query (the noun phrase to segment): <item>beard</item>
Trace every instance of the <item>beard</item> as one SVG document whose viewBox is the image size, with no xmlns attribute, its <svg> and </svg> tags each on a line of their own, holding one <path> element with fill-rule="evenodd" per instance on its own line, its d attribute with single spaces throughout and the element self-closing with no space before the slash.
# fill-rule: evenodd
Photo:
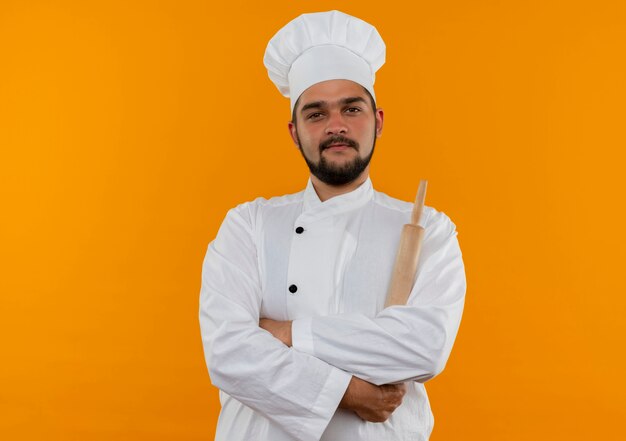
<svg viewBox="0 0 626 441">
<path fill-rule="evenodd" d="M 333 143 L 343 143 L 359 152 L 360 145 L 355 141 L 340 135 L 336 135 L 319 144 L 320 159 L 317 164 L 307 158 L 301 146 L 299 136 L 297 136 L 298 145 L 302 155 L 311 173 L 321 181 L 329 185 L 338 186 L 349 184 L 359 177 L 369 164 L 375 150 L 376 136 L 374 136 L 370 154 L 364 158 L 357 154 L 353 160 L 339 165 L 329 162 L 322 153 L 326 149 Z"/>
</svg>

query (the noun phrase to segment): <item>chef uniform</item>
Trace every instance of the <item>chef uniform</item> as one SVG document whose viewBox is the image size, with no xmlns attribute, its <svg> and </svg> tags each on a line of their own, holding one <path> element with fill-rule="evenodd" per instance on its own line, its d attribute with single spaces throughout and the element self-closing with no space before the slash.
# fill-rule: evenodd
<svg viewBox="0 0 626 441">
<path fill-rule="evenodd" d="M 259 198 L 229 210 L 215 239 L 210 243 L 203 266 L 200 305 L 200 322 L 206 360 L 212 382 L 220 391 L 221 410 L 215 440 L 231 441 L 347 441 L 427 440 L 433 427 L 433 419 L 423 382 L 439 374 L 448 359 L 460 322 L 465 296 L 465 274 L 455 226 L 446 215 L 426 206 L 419 224 L 426 228 L 416 280 L 406 306 L 383 307 L 403 224 L 410 223 L 412 205 L 375 191 L 369 178 L 355 190 L 321 202 L 310 179 L 302 192 L 269 199 Z M 382 65 L 379 34 L 367 23 L 336 11 L 302 15 L 283 28 L 270 42 L 265 56 L 270 76 L 290 97 L 293 105 L 302 91 L 319 80 L 310 74 L 311 61 L 305 55 L 330 49 L 330 59 L 345 50 L 358 57 L 357 63 L 333 73 L 332 66 L 318 78 L 350 79 L 371 89 L 374 71 Z M 351 411 L 337 408 L 353 375 L 377 385 L 407 381 L 407 391 L 402 403 L 383 424 L 364 421 Z M 259 319 L 293 320 L 291 349 L 259 326 Z M 297 60 L 304 61 L 306 81 L 302 82 Z M 356 33 L 355 45 L 344 45 L 350 35 Z M 283 63 L 287 70 L 275 69 Z M 361 71 L 364 64 L 370 73 Z"/>
</svg>

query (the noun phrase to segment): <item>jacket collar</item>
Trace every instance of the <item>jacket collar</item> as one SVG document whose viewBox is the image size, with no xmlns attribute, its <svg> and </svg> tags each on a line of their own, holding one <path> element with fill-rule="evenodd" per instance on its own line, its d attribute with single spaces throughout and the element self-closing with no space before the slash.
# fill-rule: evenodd
<svg viewBox="0 0 626 441">
<path fill-rule="evenodd" d="M 331 198 L 323 202 L 319 198 L 309 177 L 306 188 L 304 191 L 302 220 L 316 220 L 328 216 L 344 213 L 359 208 L 363 206 L 372 199 L 374 193 L 372 183 L 369 176 L 356 190 L 337 196 Z"/>
</svg>

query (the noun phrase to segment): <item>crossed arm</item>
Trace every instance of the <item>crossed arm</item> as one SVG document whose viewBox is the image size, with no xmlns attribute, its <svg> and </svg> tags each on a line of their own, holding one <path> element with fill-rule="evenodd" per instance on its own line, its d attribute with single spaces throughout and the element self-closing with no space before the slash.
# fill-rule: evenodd
<svg viewBox="0 0 626 441">
<path fill-rule="evenodd" d="M 384 421 L 400 403 L 405 390 L 403 386 L 389 384 L 413 380 L 425 381 L 438 373 L 443 367 L 450 351 L 460 319 L 465 286 L 455 274 L 463 270 L 454 230 L 442 236 L 442 243 L 432 247 L 437 251 L 426 257 L 412 297 L 419 292 L 419 299 L 409 306 L 388 308 L 372 319 L 355 313 L 282 322 L 260 319 L 261 291 L 249 211 L 244 208 L 230 211 L 215 240 L 209 247 L 204 263 L 200 311 L 200 320 L 206 360 L 213 384 L 224 392 L 273 421 L 297 439 L 308 440 L 318 439 L 338 407 L 352 410 L 363 419 L 370 421 Z"/>
<path fill-rule="evenodd" d="M 352 375 L 352 377 L 347 389 L 339 405 L 340 408 L 354 411 L 362 420 L 373 422 L 385 422 L 393 412 L 401 403 L 402 399 L 406 392 L 406 385 L 403 383 L 377 386 Z M 292 347 L 292 321 L 280 321 L 264 318 L 260 320 L 259 327 L 269 332 L 277 339 L 288 347 Z"/>
</svg>

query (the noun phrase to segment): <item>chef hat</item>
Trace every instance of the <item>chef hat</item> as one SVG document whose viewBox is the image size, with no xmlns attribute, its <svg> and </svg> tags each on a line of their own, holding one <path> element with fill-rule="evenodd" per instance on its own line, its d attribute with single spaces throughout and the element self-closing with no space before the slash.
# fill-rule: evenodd
<svg viewBox="0 0 626 441">
<path fill-rule="evenodd" d="M 375 79 L 375 73 L 385 62 L 385 45 L 377 30 L 371 25 L 362 20 L 338 11 L 315 13 L 303 14 L 291 21 L 276 33 L 269 42 L 264 57 L 264 62 L 270 78 L 283 95 L 290 98 L 292 111 L 299 96 L 310 86 L 323 81 L 335 79 L 345 79 L 353 81 L 363 86 L 375 97 L 373 86 Z"/>
</svg>

